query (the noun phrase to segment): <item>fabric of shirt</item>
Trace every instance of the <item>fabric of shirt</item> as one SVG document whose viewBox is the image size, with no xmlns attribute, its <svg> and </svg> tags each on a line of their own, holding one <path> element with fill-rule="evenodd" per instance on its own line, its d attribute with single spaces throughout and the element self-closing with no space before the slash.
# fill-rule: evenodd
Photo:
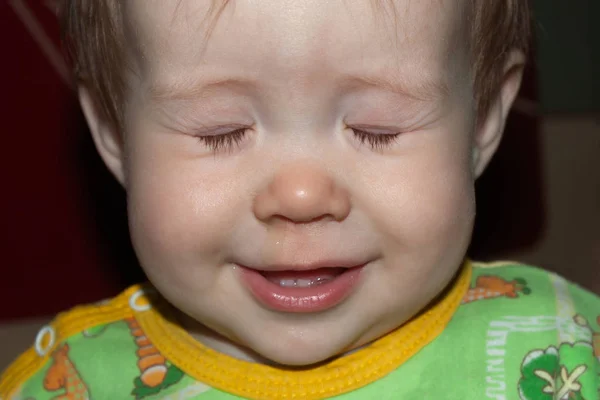
<svg viewBox="0 0 600 400">
<path fill-rule="evenodd" d="M 386 400 L 399 399 L 600 400 L 600 298 L 558 276 L 539 269 L 513 263 L 482 264 L 467 262 L 454 282 L 436 302 L 397 330 L 359 350 L 319 366 L 303 369 L 283 369 L 237 360 L 208 348 L 195 340 L 180 326 L 171 307 L 148 285 L 134 286 L 111 301 L 76 308 L 59 316 L 38 334 L 33 346 L 6 371 L 0 380 L 0 400 L 167 399 L 229 400 L 246 398 L 263 400 L 293 399 Z"/>
</svg>

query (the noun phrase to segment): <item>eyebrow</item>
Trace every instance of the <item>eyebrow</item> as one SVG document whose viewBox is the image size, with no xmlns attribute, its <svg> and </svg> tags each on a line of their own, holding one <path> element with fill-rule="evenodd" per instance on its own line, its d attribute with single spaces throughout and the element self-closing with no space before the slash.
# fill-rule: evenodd
<svg viewBox="0 0 600 400">
<path fill-rule="evenodd" d="M 340 82 L 341 87 L 356 87 L 365 86 L 378 88 L 420 101 L 433 101 L 447 96 L 449 92 L 448 84 L 440 80 L 421 78 L 410 84 L 385 78 L 377 75 L 344 75 Z M 200 82 L 183 82 L 155 85 L 150 88 L 150 97 L 157 102 L 182 101 L 202 98 L 218 90 L 246 91 L 257 86 L 254 81 L 241 78 L 225 78 L 223 79 L 216 79 Z"/>
<path fill-rule="evenodd" d="M 365 75 L 346 75 L 343 80 L 344 84 L 351 87 L 358 86 L 366 86 L 380 88 L 393 93 L 420 101 L 435 101 L 448 95 L 450 91 L 448 86 L 444 81 L 426 78 L 419 78 L 409 84 L 404 81 L 388 79 L 382 76 L 375 75 L 371 76 Z"/>
<path fill-rule="evenodd" d="M 184 100 L 190 100 L 205 97 L 212 92 L 222 89 L 228 89 L 234 91 L 247 90 L 257 85 L 253 81 L 239 78 L 224 78 L 198 82 L 181 82 L 155 85 L 151 86 L 149 92 L 152 99 L 158 102 Z"/>
</svg>

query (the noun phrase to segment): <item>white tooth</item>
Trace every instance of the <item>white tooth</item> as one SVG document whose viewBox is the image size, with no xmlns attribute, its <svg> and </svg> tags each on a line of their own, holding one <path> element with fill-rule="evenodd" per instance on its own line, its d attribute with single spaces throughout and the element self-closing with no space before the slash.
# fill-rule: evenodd
<svg viewBox="0 0 600 400">
<path fill-rule="evenodd" d="M 278 281 L 279 286 L 284 287 L 299 287 L 303 288 L 313 286 L 315 286 L 326 283 L 333 279 L 330 277 L 318 277 L 315 279 L 282 279 Z"/>
<path fill-rule="evenodd" d="M 281 281 L 280 279 L 279 285 L 283 287 L 292 287 L 296 286 L 296 280 L 292 279 L 282 279 Z"/>
<path fill-rule="evenodd" d="M 297 280 L 296 281 L 296 286 L 299 287 L 308 287 L 312 285 L 314 283 L 313 280 L 309 279 L 299 279 Z"/>
</svg>

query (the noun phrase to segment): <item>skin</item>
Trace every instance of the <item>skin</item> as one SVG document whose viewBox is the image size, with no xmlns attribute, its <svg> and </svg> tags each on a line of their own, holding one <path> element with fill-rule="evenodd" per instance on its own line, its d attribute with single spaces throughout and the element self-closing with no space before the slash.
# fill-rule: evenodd
<svg viewBox="0 0 600 400">
<path fill-rule="evenodd" d="M 182 320 L 192 335 L 214 349 L 244 360 L 301 366 L 314 364 L 364 345 L 404 324 L 445 289 L 462 263 L 470 238 L 475 211 L 474 183 L 497 147 L 508 111 L 520 85 L 523 55 L 515 52 L 504 67 L 507 76 L 490 112 L 476 122 L 463 12 L 466 0 L 395 0 L 393 13 L 373 7 L 369 1 L 233 0 L 220 16 L 206 41 L 209 2 L 197 0 L 130 0 L 125 7 L 125 19 L 132 66 L 125 129 L 118 132 L 101 117 L 85 87 L 81 88 L 81 101 L 101 156 L 127 190 L 132 240 L 142 265 L 153 284 L 182 314 Z M 271 311 L 258 302 L 241 280 L 238 264 L 262 267 L 309 263 L 341 258 L 368 263 L 354 292 L 339 305 L 323 312 L 304 314 Z M 229 148 L 215 151 L 197 136 L 220 135 L 247 126 L 247 135 Z M 392 143 L 373 147 L 357 138 L 352 127 L 378 135 L 400 133 Z"/>
</svg>

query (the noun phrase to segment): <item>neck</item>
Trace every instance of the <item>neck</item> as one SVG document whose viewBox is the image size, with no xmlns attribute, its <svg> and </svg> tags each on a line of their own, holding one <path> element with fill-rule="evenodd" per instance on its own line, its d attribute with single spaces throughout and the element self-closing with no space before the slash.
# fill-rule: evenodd
<svg viewBox="0 0 600 400">
<path fill-rule="evenodd" d="M 245 347 L 239 345 L 232 340 L 210 329 L 182 312 L 177 311 L 177 319 L 181 326 L 196 340 L 206 346 L 218 352 L 240 360 L 255 363 L 273 366 L 279 366 L 279 365 L 261 356 L 255 352 Z"/>
<path fill-rule="evenodd" d="M 276 363 L 243 346 L 239 345 L 233 340 L 214 331 L 190 317 L 180 311 L 177 311 L 177 319 L 179 323 L 194 339 L 213 350 L 239 360 L 259 364 L 285 369 L 289 369 L 292 367 Z M 369 345 L 368 343 L 352 349 L 337 356 L 335 358 L 341 357 L 355 352 Z"/>
</svg>

